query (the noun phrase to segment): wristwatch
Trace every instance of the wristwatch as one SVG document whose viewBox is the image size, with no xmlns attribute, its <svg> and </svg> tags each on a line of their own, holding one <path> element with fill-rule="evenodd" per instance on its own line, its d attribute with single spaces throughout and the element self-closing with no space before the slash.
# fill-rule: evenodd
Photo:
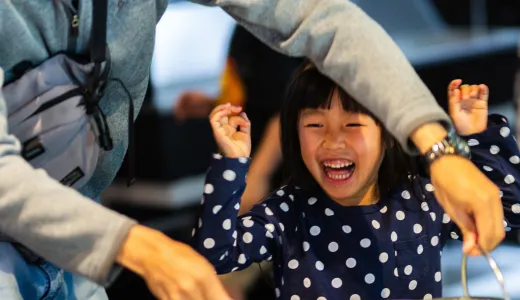
<svg viewBox="0 0 520 300">
<path fill-rule="evenodd" d="M 445 155 L 456 155 L 461 156 L 468 159 L 471 159 L 471 152 L 468 143 L 462 138 L 453 130 L 453 129 L 448 132 L 447 137 L 433 145 L 432 148 L 423 155 L 428 164 L 430 165 L 436 160 L 441 157 Z"/>
</svg>

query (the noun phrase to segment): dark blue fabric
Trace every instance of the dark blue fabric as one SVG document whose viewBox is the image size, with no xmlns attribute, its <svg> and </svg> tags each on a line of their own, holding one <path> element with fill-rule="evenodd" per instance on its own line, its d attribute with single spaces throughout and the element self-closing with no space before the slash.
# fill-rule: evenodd
<svg viewBox="0 0 520 300">
<path fill-rule="evenodd" d="M 194 232 L 193 246 L 214 264 L 219 273 L 226 273 L 244 268 L 253 263 L 268 260 L 273 260 L 277 296 L 282 299 L 352 299 L 428 299 L 441 296 L 441 261 L 442 249 L 448 239 L 459 239 L 460 233 L 434 198 L 433 187 L 428 179 L 416 177 L 412 180 L 413 184 L 400 188 L 388 199 L 384 199 L 375 205 L 355 207 L 343 207 L 322 194 L 316 195 L 307 194 L 297 187 L 287 186 L 278 190 L 244 216 L 237 217 L 241 194 L 245 187 L 245 179 L 249 164 L 249 159 L 228 159 L 217 155 L 207 175 L 201 217 Z M 488 128 L 485 132 L 466 137 L 471 147 L 474 163 L 500 187 L 506 218 L 504 224 L 507 230 L 520 228 L 520 184 L 515 179 L 520 178 L 519 150 L 504 117 L 490 116 Z"/>
</svg>

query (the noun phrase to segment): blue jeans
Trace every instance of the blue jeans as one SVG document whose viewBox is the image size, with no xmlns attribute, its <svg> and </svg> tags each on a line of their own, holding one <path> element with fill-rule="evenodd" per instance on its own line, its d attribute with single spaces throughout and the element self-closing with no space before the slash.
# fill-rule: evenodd
<svg viewBox="0 0 520 300">
<path fill-rule="evenodd" d="M 28 263 L 10 243 L 0 242 L 0 299 L 5 300 L 21 300 L 25 299 L 36 300 L 104 300 L 109 299 L 104 288 L 82 277 L 66 272 L 50 263 L 45 261 L 34 263 Z"/>
</svg>

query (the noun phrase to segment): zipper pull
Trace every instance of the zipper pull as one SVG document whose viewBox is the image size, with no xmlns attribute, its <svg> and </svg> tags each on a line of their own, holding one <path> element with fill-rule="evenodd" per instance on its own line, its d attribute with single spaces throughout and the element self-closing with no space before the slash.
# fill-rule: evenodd
<svg viewBox="0 0 520 300">
<path fill-rule="evenodd" d="M 72 18 L 71 24 L 72 30 L 72 35 L 74 36 L 78 36 L 79 18 L 77 14 L 74 14 Z"/>
</svg>

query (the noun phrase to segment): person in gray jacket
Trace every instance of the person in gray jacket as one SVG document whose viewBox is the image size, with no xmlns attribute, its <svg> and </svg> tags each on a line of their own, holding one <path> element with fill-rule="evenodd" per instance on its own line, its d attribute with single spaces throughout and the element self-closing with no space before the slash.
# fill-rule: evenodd
<svg viewBox="0 0 520 300">
<path fill-rule="evenodd" d="M 33 169 L 20 155 L 20 143 L 8 131 L 6 104 L 11 100 L 0 97 L 0 232 L 13 240 L 0 242 L 0 299 L 107 299 L 102 286 L 108 286 L 121 265 L 142 276 L 153 293 L 160 299 L 228 299 L 211 265 L 188 246 L 171 240 L 161 233 L 140 225 L 135 221 L 99 205 L 100 193 L 112 182 L 127 149 L 127 98 L 119 84 L 109 83 L 100 104 L 106 115 L 113 139 L 113 150 L 102 154 L 93 177 L 78 191 L 65 187 L 40 170 Z M 354 4 L 346 0 L 197 0 L 202 5 L 219 6 L 262 41 L 278 51 L 291 56 L 305 56 L 311 59 L 320 71 L 329 76 L 378 117 L 409 153 L 424 153 L 446 136 L 451 123 L 446 113 L 442 110 L 399 49 L 383 29 Z M 84 53 L 89 45 L 92 0 L 64 0 L 60 1 L 12 0 L 0 2 L 0 66 L 7 81 L 12 79 L 14 66 L 23 61 L 39 64 L 57 52 L 67 50 L 71 8 L 77 14 L 79 25 L 77 40 L 73 52 Z M 433 162 L 429 168 L 437 197 L 447 212 L 462 230 L 468 243 L 478 241 L 484 250 L 492 250 L 503 238 L 502 213 L 498 189 L 468 160 L 458 155 L 446 155 Z M 156 25 L 167 6 L 167 0 L 109 0 L 107 41 L 111 56 L 111 75 L 120 79 L 128 87 L 137 113 L 140 109 L 147 86 L 154 43 Z M 38 255 L 39 259 L 31 260 L 20 254 L 18 243 Z"/>
</svg>

